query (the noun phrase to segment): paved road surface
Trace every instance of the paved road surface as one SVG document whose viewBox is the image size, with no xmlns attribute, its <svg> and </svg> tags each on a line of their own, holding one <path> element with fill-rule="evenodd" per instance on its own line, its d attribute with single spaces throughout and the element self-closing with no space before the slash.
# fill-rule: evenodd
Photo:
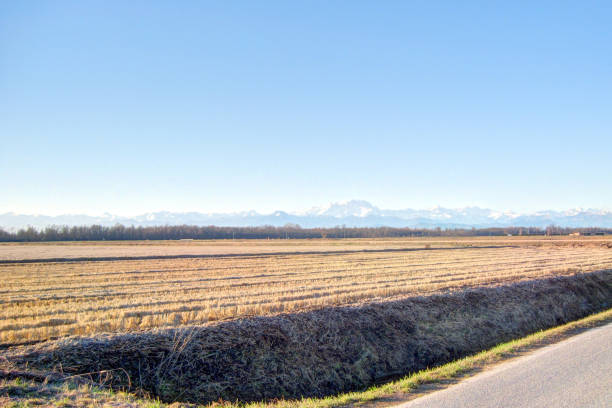
<svg viewBox="0 0 612 408">
<path fill-rule="evenodd" d="M 593 407 L 612 408 L 612 323 L 590 330 L 559 343 L 543 348 L 531 354 L 500 365 L 488 371 L 476 375 L 448 388 L 405 403 L 395 408 L 439 407 L 450 408 L 464 407 L 469 408 L 522 408 Z"/>
</svg>

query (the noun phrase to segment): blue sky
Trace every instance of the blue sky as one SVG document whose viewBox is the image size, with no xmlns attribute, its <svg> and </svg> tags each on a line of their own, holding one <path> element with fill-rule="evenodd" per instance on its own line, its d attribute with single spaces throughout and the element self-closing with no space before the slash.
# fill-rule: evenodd
<svg viewBox="0 0 612 408">
<path fill-rule="evenodd" d="M 366 199 L 383 208 L 460 207 L 470 205 L 519 211 L 581 207 L 612 208 L 612 2 L 543 2 L 325 1 L 281 2 L 31 1 L 0 4 L 0 212 L 41 213 L 133 214 L 159 210 L 179 211 L 296 210 L 353 198 Z"/>
</svg>

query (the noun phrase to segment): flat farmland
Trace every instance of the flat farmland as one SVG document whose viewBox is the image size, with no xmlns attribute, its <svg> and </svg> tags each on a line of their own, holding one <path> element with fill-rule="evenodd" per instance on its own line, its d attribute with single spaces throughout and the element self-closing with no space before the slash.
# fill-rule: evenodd
<svg viewBox="0 0 612 408">
<path fill-rule="evenodd" d="M 515 237 L 464 237 L 418 238 L 357 239 L 269 240 L 179 240 L 159 241 L 115 241 L 16 243 L 0 243 L 0 262 L 26 260 L 70 259 L 89 258 L 93 259 L 116 258 L 135 258 L 219 256 L 252 254 L 325 252 L 412 249 L 422 249 L 428 245 L 433 248 L 446 248 L 470 246 L 601 246 L 612 245 L 612 237 L 566 237 L 517 236 Z"/>
<path fill-rule="evenodd" d="M 10 243 L 0 244 L 0 261 L 41 259 L 124 258 L 185 257 L 283 253 L 306 253 L 319 252 L 394 249 L 421 248 L 430 240 L 383 239 L 301 240 L 184 240 L 162 241 L 122 241 L 78 242 Z M 460 245 L 456 240 L 435 240 L 436 245 L 444 247 Z"/>
<path fill-rule="evenodd" d="M 243 317 L 310 310 L 328 306 L 355 304 L 456 291 L 479 286 L 494 286 L 534 279 L 612 269 L 612 241 L 604 238 L 558 239 L 506 237 L 481 239 L 425 239 L 270 241 L 225 241 L 102 243 L 14 244 L 0 245 L 2 284 L 0 291 L 0 343 L 7 345 L 35 342 L 71 335 L 93 335 L 105 332 L 121 332 L 187 325 L 199 325 Z"/>
</svg>

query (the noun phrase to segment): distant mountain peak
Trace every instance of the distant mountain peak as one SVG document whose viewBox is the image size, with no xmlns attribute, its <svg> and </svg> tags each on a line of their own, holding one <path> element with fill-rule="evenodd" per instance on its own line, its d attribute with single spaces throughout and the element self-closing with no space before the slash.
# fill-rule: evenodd
<svg viewBox="0 0 612 408">
<path fill-rule="evenodd" d="M 326 216 L 339 218 L 346 217 L 365 217 L 371 215 L 378 214 L 380 210 L 369 202 L 364 200 L 348 200 L 350 201 L 339 202 L 335 202 L 323 207 L 314 207 L 306 213 L 310 215 Z"/>
<path fill-rule="evenodd" d="M 55 216 L 35 215 L 25 215 L 12 212 L 0 214 L 0 227 L 11 230 L 32 226 L 39 228 L 54 225 L 113 225 L 118 223 L 126 225 L 144 226 L 157 225 L 183 225 L 254 226 L 265 225 L 282 226 L 288 224 L 296 224 L 306 228 L 313 227 L 332 227 L 340 225 L 363 227 L 389 226 L 396 227 L 431 228 L 440 227 L 444 228 L 499 227 L 510 226 L 545 227 L 551 224 L 569 227 L 597 227 L 612 228 L 612 210 L 575 208 L 564 211 L 547 210 L 524 214 L 507 211 L 496 211 L 475 206 L 469 206 L 455 209 L 438 206 L 427 209 L 408 209 L 391 210 L 381 209 L 365 200 L 349 200 L 341 202 L 335 202 L 298 213 L 279 210 L 269 214 L 262 214 L 252 210 L 233 213 L 214 213 L 158 211 L 135 216 L 119 216 L 107 213 L 100 216 L 73 214 Z"/>
</svg>

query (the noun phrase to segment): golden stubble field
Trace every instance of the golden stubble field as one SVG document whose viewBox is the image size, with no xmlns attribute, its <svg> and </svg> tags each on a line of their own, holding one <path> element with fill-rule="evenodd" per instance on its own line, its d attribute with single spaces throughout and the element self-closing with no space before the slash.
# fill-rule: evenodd
<svg viewBox="0 0 612 408">
<path fill-rule="evenodd" d="M 6 345 L 40 341 L 70 335 L 86 335 L 208 323 L 241 317 L 308 310 L 316 308 L 454 291 L 472 287 L 502 285 L 518 281 L 588 272 L 612 268 L 612 240 L 606 237 L 560 238 L 503 237 L 499 238 L 470 238 L 351 240 L 201 241 L 90 243 L 0 244 L 0 260 L 14 262 L 0 264 L 2 283 L 0 291 L 0 344 Z M 63 261 L 23 263 L 19 260 L 59 258 Z M 110 260 L 114 257 L 148 257 L 176 257 L 174 258 Z M 78 261 L 73 258 L 91 258 L 96 260 Z"/>
</svg>

